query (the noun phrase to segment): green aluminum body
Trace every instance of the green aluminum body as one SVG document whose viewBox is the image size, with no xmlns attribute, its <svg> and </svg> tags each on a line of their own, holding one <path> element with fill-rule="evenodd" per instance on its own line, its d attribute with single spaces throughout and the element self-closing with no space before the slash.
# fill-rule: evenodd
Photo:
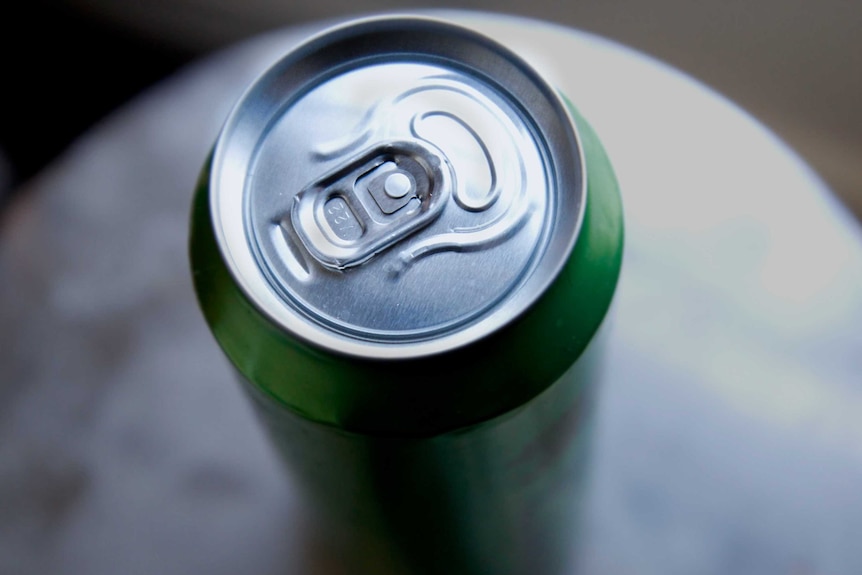
<svg viewBox="0 0 862 575">
<path fill-rule="evenodd" d="M 567 572 L 576 542 L 577 505 L 589 441 L 591 404 L 600 361 L 600 330 L 611 303 L 620 270 L 623 250 L 623 216 L 617 183 L 605 152 L 591 127 L 572 108 L 585 160 L 587 199 L 582 227 L 570 256 L 554 282 L 526 312 L 483 339 L 442 354 L 394 360 L 363 359 L 317 348 L 283 331 L 253 305 L 235 283 L 214 238 L 209 199 L 210 162 L 205 165 L 195 194 L 191 222 L 190 253 L 194 284 L 201 308 L 215 337 L 241 378 L 274 442 L 282 453 L 314 520 L 351 573 L 550 574 Z"/>
</svg>

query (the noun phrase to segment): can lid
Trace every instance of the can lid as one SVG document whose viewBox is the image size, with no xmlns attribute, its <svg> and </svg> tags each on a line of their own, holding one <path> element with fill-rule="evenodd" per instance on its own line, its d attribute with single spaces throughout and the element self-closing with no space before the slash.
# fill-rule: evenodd
<svg viewBox="0 0 862 575">
<path fill-rule="evenodd" d="M 499 44 L 472 31 L 422 16 L 368 19 L 326 32 L 284 57 L 253 84 L 234 109 L 217 143 L 210 183 L 214 232 L 231 274 L 252 303 L 274 323 L 299 338 L 331 351 L 368 358 L 419 357 L 459 347 L 488 335 L 521 314 L 543 293 L 566 261 L 580 229 L 585 203 L 583 159 L 574 124 L 555 91 L 527 64 Z"/>
</svg>

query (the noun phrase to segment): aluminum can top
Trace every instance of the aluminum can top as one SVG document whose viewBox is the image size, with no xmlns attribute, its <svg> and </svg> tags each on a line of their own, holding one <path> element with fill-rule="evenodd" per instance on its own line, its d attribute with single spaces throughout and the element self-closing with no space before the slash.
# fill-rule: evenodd
<svg viewBox="0 0 862 575">
<path fill-rule="evenodd" d="M 558 93 L 530 66 L 506 48 L 476 32 L 431 18 L 411 16 L 367 19 L 329 30 L 286 55 L 252 84 L 231 113 L 217 141 L 210 178 L 210 205 L 215 236 L 230 272 L 250 301 L 279 327 L 306 342 L 333 352 L 367 358 L 411 358 L 443 352 L 472 343 L 503 327 L 526 310 L 548 287 L 568 258 L 580 230 L 586 199 L 584 163 L 575 125 Z"/>
</svg>

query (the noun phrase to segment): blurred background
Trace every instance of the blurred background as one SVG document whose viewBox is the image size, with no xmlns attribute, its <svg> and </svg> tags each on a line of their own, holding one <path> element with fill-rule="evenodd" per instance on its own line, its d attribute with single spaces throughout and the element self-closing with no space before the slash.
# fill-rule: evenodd
<svg viewBox="0 0 862 575">
<path fill-rule="evenodd" d="M 584 0 L 567 3 L 548 0 L 487 2 L 472 0 L 433 4 L 442 7 L 500 11 L 549 20 L 605 36 L 659 58 L 691 74 L 741 105 L 784 139 L 813 166 L 858 218 L 862 212 L 862 2 L 847 0 L 784 0 L 693 2 L 686 0 L 620 1 Z M 320 0 L 306 3 L 265 0 L 39 0 L 5 5 L 1 37 L 4 66 L 4 110 L 0 117 L 0 189 L 6 201 L 16 188 L 57 157 L 69 143 L 112 110 L 183 65 L 207 53 L 270 29 L 339 16 L 387 10 L 429 7 L 428 2 L 384 0 Z"/>
<path fill-rule="evenodd" d="M 277 43 L 259 42 L 189 66 L 259 33 L 327 18 L 430 6 L 417 0 L 319 0 L 303 4 L 280 0 L 33 0 L 5 3 L 0 21 L 4 82 L 0 145 L 0 574 L 283 573 L 302 541 L 295 518 L 298 503 L 193 299 L 187 257 L 188 207 L 196 172 L 234 95 Z M 608 574 L 859 575 L 862 571 L 862 258 L 862 229 L 838 211 L 770 138 L 715 100 L 636 57 L 625 68 L 615 49 L 591 42 L 590 55 L 605 55 L 610 85 L 594 64 L 584 71 L 591 103 L 603 142 L 619 154 L 618 173 L 637 191 L 626 198 L 627 251 L 597 429 L 587 516 L 586 572 Z M 472 2 L 434 6 L 508 12 L 560 23 L 612 39 L 681 69 L 741 105 L 791 145 L 860 218 L 862 208 L 862 1 L 694 1 Z M 648 71 L 649 87 L 619 70 Z M 323 547 L 308 552 L 315 561 L 329 558 Z"/>
</svg>

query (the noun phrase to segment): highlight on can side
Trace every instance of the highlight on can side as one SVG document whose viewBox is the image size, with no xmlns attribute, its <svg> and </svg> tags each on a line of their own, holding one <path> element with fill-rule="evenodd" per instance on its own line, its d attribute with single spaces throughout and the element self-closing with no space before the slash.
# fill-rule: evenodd
<svg viewBox="0 0 862 575">
<path fill-rule="evenodd" d="M 363 18 L 322 32 L 286 54 L 250 86 L 230 114 L 202 171 L 192 210 L 190 253 L 195 289 L 206 320 L 296 480 L 310 514 L 334 550 L 355 573 L 544 573 L 568 573 L 576 540 L 578 501 L 589 439 L 589 407 L 600 351 L 597 335 L 610 306 L 622 260 L 623 220 L 617 182 L 598 137 L 576 110 L 577 94 L 562 94 L 504 44 L 451 20 L 421 16 Z"/>
</svg>

